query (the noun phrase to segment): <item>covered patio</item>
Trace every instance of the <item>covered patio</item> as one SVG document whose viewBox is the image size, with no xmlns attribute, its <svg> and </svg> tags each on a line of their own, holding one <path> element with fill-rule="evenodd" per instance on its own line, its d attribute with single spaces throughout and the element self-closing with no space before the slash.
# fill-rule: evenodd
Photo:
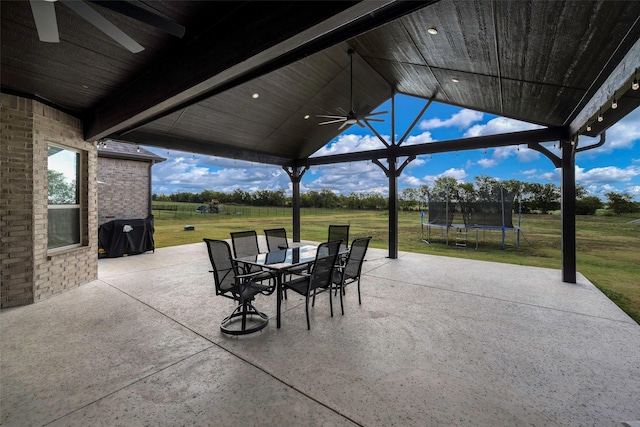
<svg viewBox="0 0 640 427">
<path fill-rule="evenodd" d="M 327 293 L 320 296 L 312 313 L 310 332 L 306 329 L 303 301 L 292 294 L 284 304 L 281 330 L 275 327 L 275 296 L 259 297 L 256 304 L 273 319 L 262 332 L 234 339 L 219 333 L 219 322 L 233 307 L 233 302 L 215 295 L 205 243 L 159 249 L 139 256 L 99 260 L 99 279 L 37 304 L 7 309 L 1 313 L 2 393 L 2 425 L 363 425 L 525 425 L 602 426 L 640 425 L 640 327 L 579 273 L 575 284 L 563 282 L 557 270 L 474 261 L 401 252 L 396 260 L 388 258 L 385 249 L 369 249 L 363 269 L 363 305 L 358 305 L 355 284 L 347 288 L 345 314 L 330 318 Z"/>
</svg>

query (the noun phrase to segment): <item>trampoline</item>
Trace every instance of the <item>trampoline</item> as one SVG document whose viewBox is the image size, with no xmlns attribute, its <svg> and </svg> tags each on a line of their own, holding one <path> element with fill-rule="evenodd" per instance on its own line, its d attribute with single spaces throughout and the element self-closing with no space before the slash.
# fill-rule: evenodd
<svg viewBox="0 0 640 427">
<path fill-rule="evenodd" d="M 507 192 L 501 185 L 495 193 L 476 194 L 467 198 L 451 197 L 450 193 L 434 194 L 430 195 L 428 202 L 428 220 L 424 222 L 424 211 L 421 215 L 421 225 L 422 241 L 430 243 L 432 228 L 440 229 L 448 246 L 450 238 L 450 230 L 455 230 L 455 246 L 467 246 L 469 231 L 476 231 L 476 250 L 479 243 L 479 231 L 485 230 L 494 231 L 500 231 L 502 235 L 500 249 L 504 249 L 507 230 L 516 232 L 516 247 L 519 247 L 520 239 L 521 210 L 519 208 L 518 219 L 518 225 L 514 227 L 512 215 L 516 192 Z M 423 236 L 426 228 L 428 237 Z"/>
</svg>

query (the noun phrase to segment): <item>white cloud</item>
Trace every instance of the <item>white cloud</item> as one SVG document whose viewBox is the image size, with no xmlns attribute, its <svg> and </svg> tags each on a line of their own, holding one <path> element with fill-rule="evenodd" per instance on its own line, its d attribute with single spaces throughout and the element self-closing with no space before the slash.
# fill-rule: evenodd
<svg viewBox="0 0 640 427">
<path fill-rule="evenodd" d="M 636 191 L 640 186 L 634 185 L 631 181 L 640 176 L 640 166 L 629 166 L 625 168 L 621 168 L 614 166 L 595 168 L 588 170 L 576 165 L 576 183 L 584 186 L 590 194 L 603 198 L 605 198 L 604 194 L 611 191 L 618 192 L 624 191 L 629 192 Z M 561 168 L 557 168 L 553 171 L 540 174 L 534 177 L 541 180 L 552 182 L 560 184 L 562 176 Z M 624 190 L 620 188 L 620 183 L 629 183 L 630 185 Z M 528 171 L 522 173 L 526 175 Z"/>
<path fill-rule="evenodd" d="M 494 159 L 482 158 L 484 159 L 480 159 L 477 163 L 479 165 L 483 168 L 491 168 L 497 165 L 497 161 Z"/>
<path fill-rule="evenodd" d="M 414 176 L 408 175 L 404 175 L 403 173 L 402 179 L 402 183 L 406 185 L 406 187 L 418 187 L 424 183 L 418 178 Z"/>
<path fill-rule="evenodd" d="M 359 152 L 384 148 L 384 146 L 377 136 L 367 135 L 364 136 L 352 134 L 343 134 L 319 150 L 310 157 L 315 157 L 339 154 L 350 152 Z M 387 142 L 390 138 L 386 135 L 381 135 Z"/>
<path fill-rule="evenodd" d="M 310 175 L 306 174 L 301 185 L 301 192 L 305 192 L 313 190 L 318 191 L 327 188 L 339 194 L 362 193 L 369 193 L 388 194 L 388 180 L 380 167 L 368 161 L 360 161 L 341 164 L 321 166 L 312 168 L 310 171 L 316 171 Z M 316 177 L 312 179 L 307 179 L 310 177 Z"/>
<path fill-rule="evenodd" d="M 238 188 L 250 192 L 259 189 L 264 189 L 276 191 L 282 189 L 289 189 L 290 179 L 279 166 L 261 165 L 240 160 L 226 159 L 197 155 L 187 155 L 186 153 L 148 148 L 146 148 L 167 159 L 167 161 L 154 165 L 152 169 L 153 192 L 160 194 L 169 194 L 177 192 L 189 192 L 198 193 L 206 189 L 228 193 Z"/>
<path fill-rule="evenodd" d="M 446 127 L 451 127 L 464 128 L 468 127 L 475 122 L 481 121 L 483 117 L 482 113 L 476 111 L 465 109 L 463 109 L 454 114 L 449 118 L 444 120 L 437 118 L 433 118 L 428 120 L 424 120 L 419 123 L 419 129 L 425 130 Z"/>
<path fill-rule="evenodd" d="M 640 108 L 637 108 L 609 129 L 606 134 L 606 143 L 600 148 L 605 151 L 611 151 L 617 149 L 628 149 L 633 148 L 634 142 L 640 139 Z"/>
<path fill-rule="evenodd" d="M 467 176 L 467 172 L 463 169 L 451 168 L 437 175 L 427 175 L 423 177 L 422 181 L 423 183 L 432 184 L 437 178 L 446 177 L 452 177 L 459 181 L 463 181 Z"/>
<path fill-rule="evenodd" d="M 432 142 L 437 141 L 432 137 L 431 132 L 426 131 L 418 135 L 412 135 L 408 137 L 407 138 L 403 144 L 404 145 L 413 145 Z"/>
<path fill-rule="evenodd" d="M 625 191 L 633 196 L 634 196 L 634 200 L 639 201 L 640 199 L 640 187 L 639 185 L 635 185 L 627 188 Z"/>
<path fill-rule="evenodd" d="M 486 135 L 490 135 L 514 132 L 537 129 L 543 128 L 542 126 L 503 117 L 500 117 L 489 120 L 486 124 L 477 124 L 468 129 L 465 133 L 463 137 L 473 137 Z M 516 140 L 513 144 L 517 144 Z"/>
<path fill-rule="evenodd" d="M 610 184 L 630 181 L 634 178 L 640 176 L 640 167 L 636 166 L 629 166 L 625 168 L 621 168 L 614 166 L 595 168 L 587 171 L 583 168 L 576 166 L 576 181 L 585 184 Z"/>
</svg>

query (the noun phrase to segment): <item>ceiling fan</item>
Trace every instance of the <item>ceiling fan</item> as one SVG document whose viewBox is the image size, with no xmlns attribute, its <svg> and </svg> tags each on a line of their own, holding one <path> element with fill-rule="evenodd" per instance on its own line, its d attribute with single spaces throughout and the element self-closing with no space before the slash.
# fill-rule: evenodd
<svg viewBox="0 0 640 427">
<path fill-rule="evenodd" d="M 108 8 L 116 12 L 152 26 L 182 39 L 185 32 L 185 27 L 172 21 L 165 17 L 129 2 L 117 0 L 89 0 L 89 2 Z M 141 52 L 145 48 L 113 24 L 83 0 L 58 0 L 64 5 L 93 25 L 108 36 L 133 53 Z M 60 42 L 55 9 L 55 0 L 30 0 L 31 9 L 40 41 L 55 43 Z"/>
<path fill-rule="evenodd" d="M 348 113 L 341 108 L 337 108 L 338 111 L 342 113 L 342 115 L 317 115 L 316 117 L 320 118 L 329 119 L 329 120 L 319 123 L 319 125 L 324 125 L 337 123 L 341 123 L 339 129 L 355 124 L 363 128 L 365 127 L 362 121 L 369 122 L 369 121 L 376 122 L 384 122 L 383 119 L 375 118 L 373 117 L 387 113 L 387 111 L 383 111 L 372 113 L 367 115 L 363 115 L 360 113 L 371 110 L 369 106 L 366 106 L 357 112 L 354 111 L 353 102 L 353 56 L 356 52 L 352 49 L 348 49 L 348 53 L 350 57 L 350 110 Z"/>
</svg>

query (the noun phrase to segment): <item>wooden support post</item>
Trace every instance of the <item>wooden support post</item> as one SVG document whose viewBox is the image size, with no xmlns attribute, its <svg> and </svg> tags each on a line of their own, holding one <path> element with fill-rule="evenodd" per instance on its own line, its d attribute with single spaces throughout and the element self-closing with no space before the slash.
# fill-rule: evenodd
<svg viewBox="0 0 640 427">
<path fill-rule="evenodd" d="M 562 184 L 561 213 L 562 265 L 562 281 L 569 283 L 576 283 L 576 222 L 575 218 L 576 206 L 575 160 L 576 144 L 575 140 L 564 140 L 560 141 L 562 153 Z"/>
<path fill-rule="evenodd" d="M 282 167 L 288 175 L 292 183 L 292 212 L 293 242 L 300 242 L 301 219 L 300 210 L 300 183 L 304 173 L 308 170 L 308 166 L 302 167 L 297 166 L 295 167 Z"/>
</svg>

